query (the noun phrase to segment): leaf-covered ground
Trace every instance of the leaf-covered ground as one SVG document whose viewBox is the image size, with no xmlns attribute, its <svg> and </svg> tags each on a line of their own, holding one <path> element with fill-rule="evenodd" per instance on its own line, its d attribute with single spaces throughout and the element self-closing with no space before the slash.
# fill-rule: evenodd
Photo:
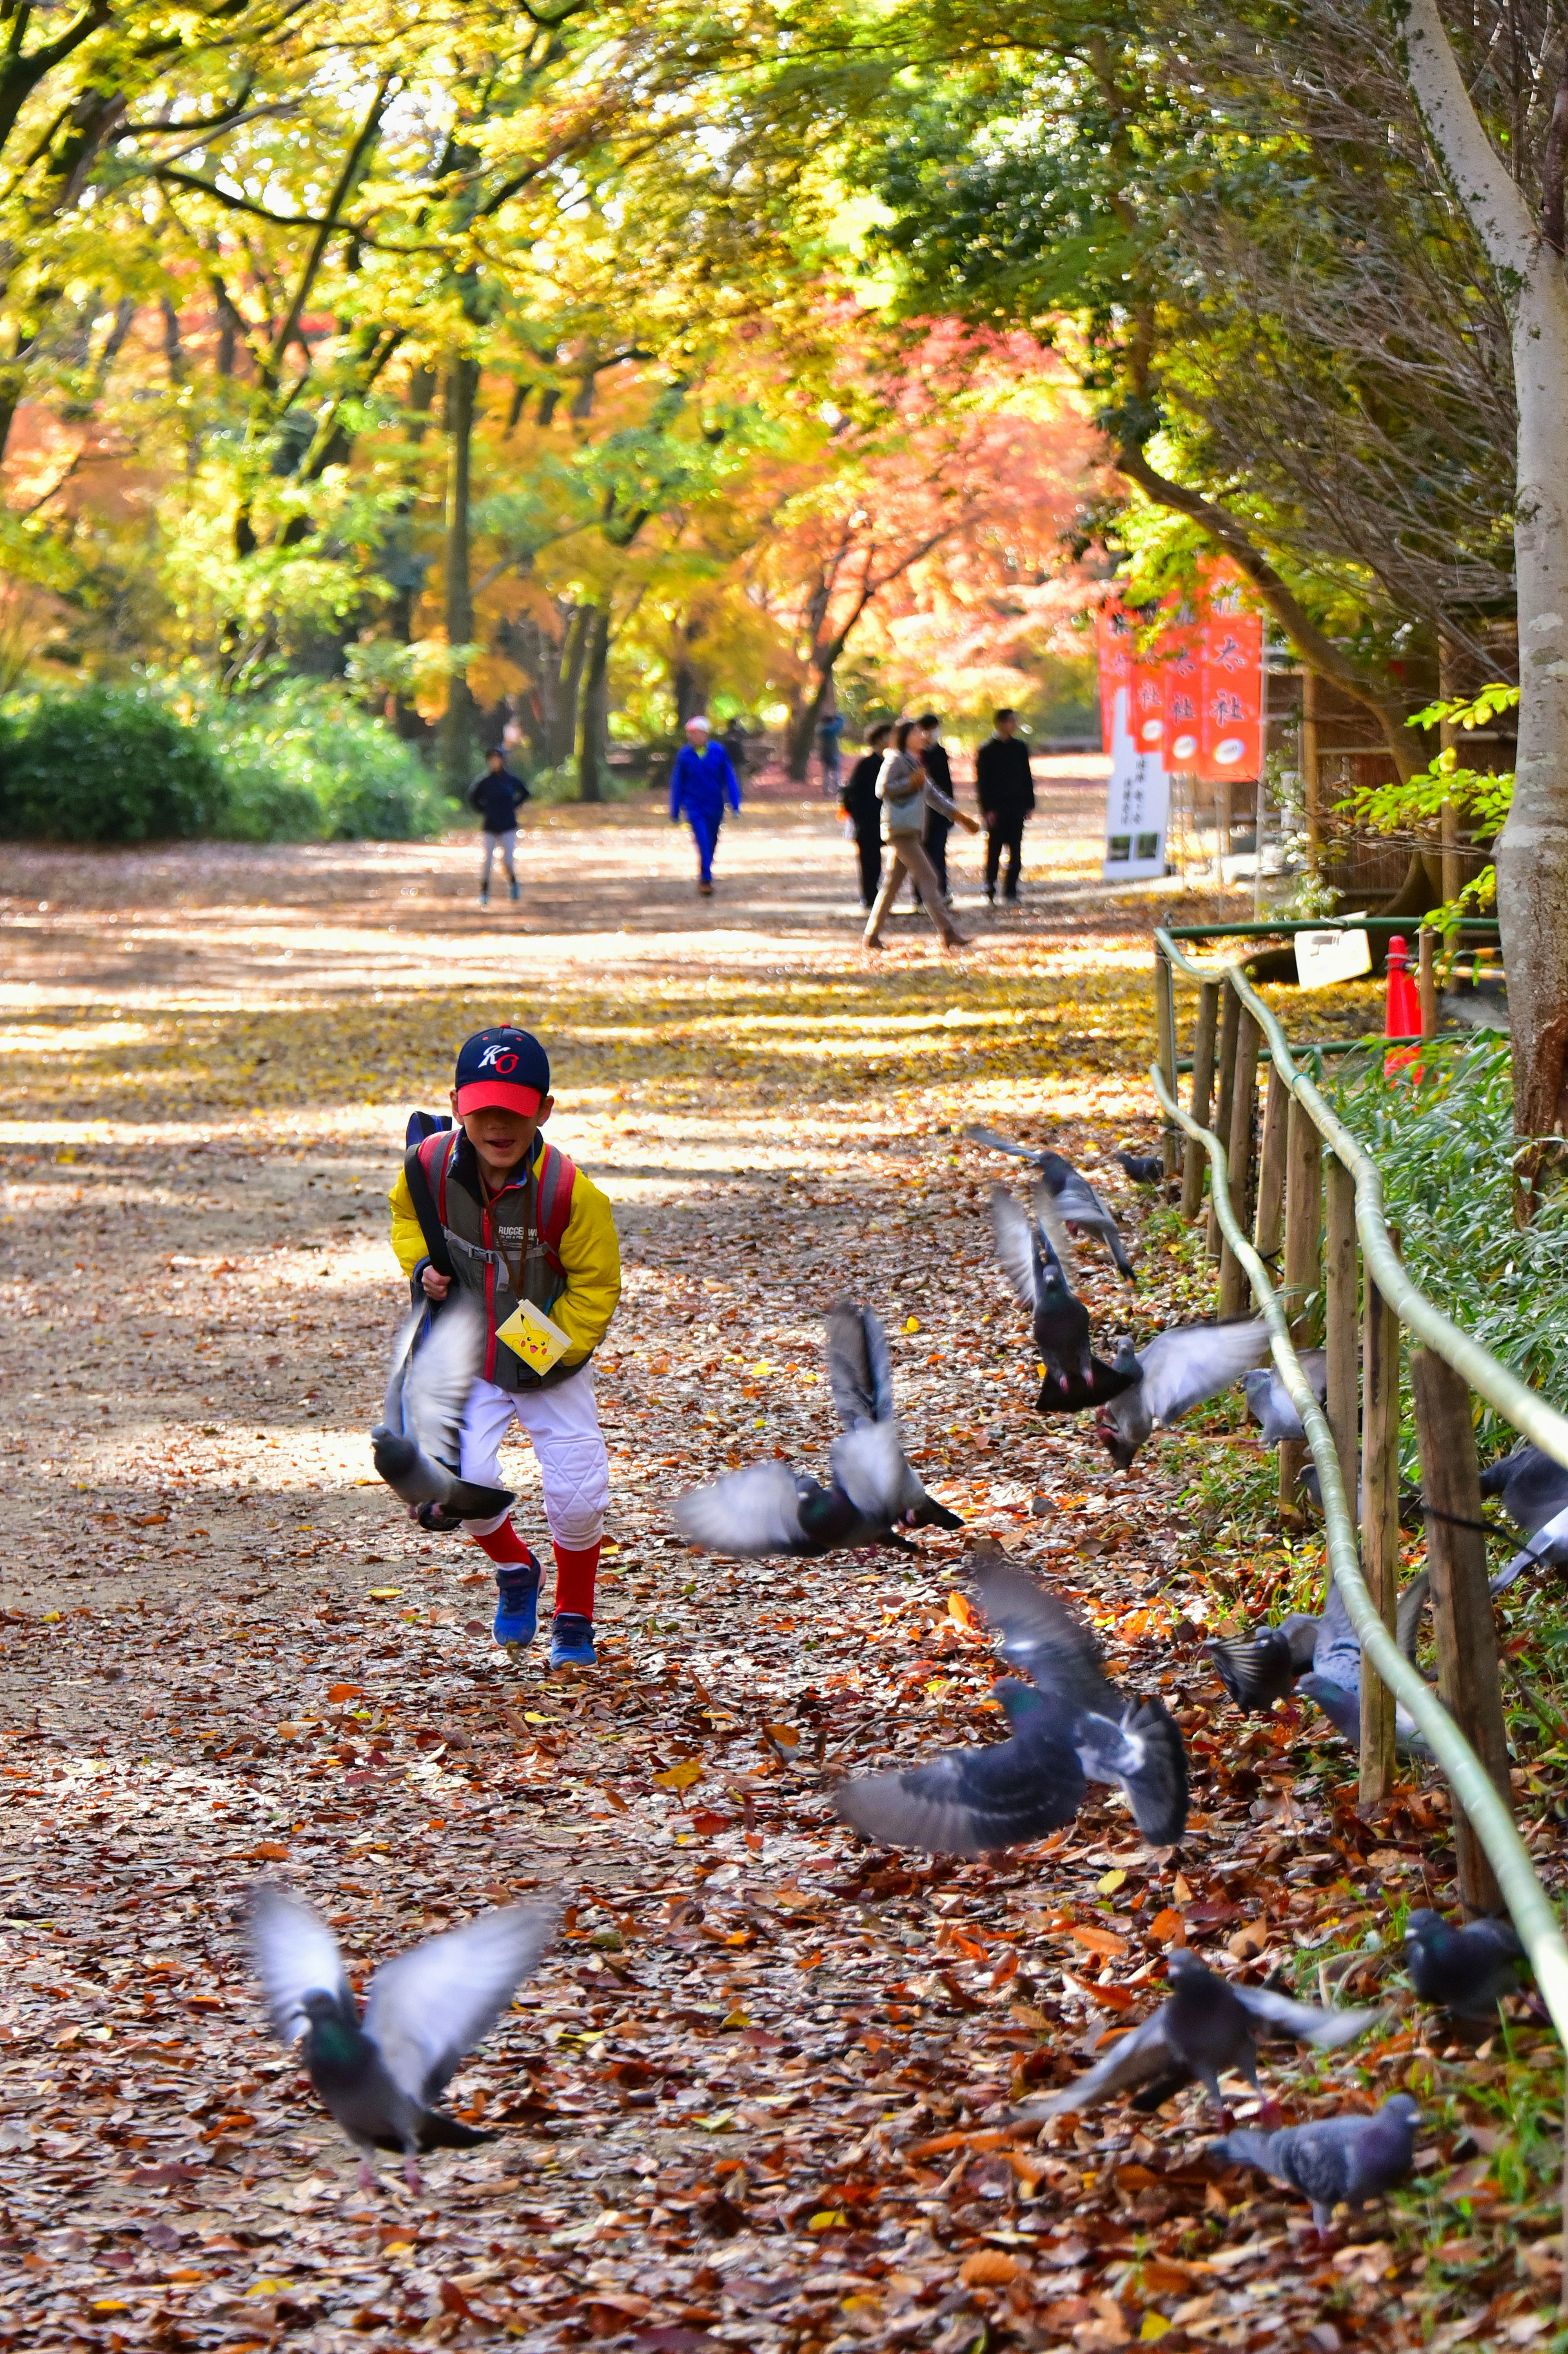
<svg viewBox="0 0 1568 2354">
<path fill-rule="evenodd" d="M 413 2343 L 849 2349 L 1516 2346 L 1553 2342 L 1560 2101 L 1555 2043 L 1524 2016 L 1478 2047 L 1413 2010 L 1325 2064 L 1275 2051 L 1265 2079 L 1292 2118 L 1413 2085 L 1428 2109 L 1413 2186 L 1323 2252 L 1297 2201 L 1209 2161 L 1199 2098 L 1017 2131 L 1009 2114 L 1160 1998 L 1162 1956 L 1180 1936 L 1228 1970 L 1394 1988 L 1389 1949 L 1406 1903 L 1449 1895 L 1444 1793 L 1412 1787 L 1376 1825 L 1356 1818 L 1353 1763 L 1309 1715 L 1246 1726 L 1227 1708 L 1198 1648 L 1205 1631 L 1316 1592 L 1319 1547 L 1282 1538 L 1267 1506 L 1272 1472 L 1227 1404 L 1115 1475 L 1086 1430 L 1038 1419 L 1028 1337 L 991 1263 L 983 1200 L 1002 1168 L 958 1135 L 976 1117 L 1095 1161 L 1118 1141 L 1150 1148 L 1148 903 L 1115 899 L 1094 882 L 1093 795 L 1058 781 L 1032 845 L 1053 870 L 1017 917 L 962 909 L 983 945 L 954 962 L 903 918 L 874 969 L 858 959 L 847 853 L 820 807 L 761 807 L 725 833 L 716 902 L 694 901 L 685 844 L 641 810 L 551 813 L 528 833 L 529 901 L 481 915 L 469 845 L 6 857 L 4 1323 L 9 1397 L 5 1630 L 0 2338 L 9 2344 L 186 2349 Z M 418 1536 L 370 1474 L 366 1437 L 401 1287 L 386 1245 L 384 1198 L 410 1105 L 439 1106 L 456 1040 L 502 1015 L 540 1030 L 556 1072 L 558 1136 L 617 1202 L 627 1290 L 599 1365 L 616 1485 L 595 1672 L 555 1679 L 491 1646 L 489 1568 L 460 1543 Z M 886 1856 L 845 1832 L 829 1801 L 839 1775 L 988 1734 L 993 1657 L 955 1573 L 969 1536 L 993 1537 L 1093 1616 L 1117 1674 L 1178 1709 L 1194 1763 L 1194 1815 L 1180 1852 L 1153 1855 L 1103 1791 L 1066 1834 L 991 1865 Z M 355 1972 L 476 1908 L 564 1883 L 567 1925 L 535 1980 L 455 2087 L 458 2106 L 498 2137 L 367 2197 L 294 2062 L 269 2041 L 240 1956 L 238 1904 L 260 1872 L 285 1876 L 328 1913 Z M 771 1450 L 820 1468 L 832 1426 L 821 1363 L 821 1310 L 847 1288 L 884 1317 L 921 1474 L 969 1525 L 899 1557 L 734 1566 L 686 1551 L 668 1514 L 682 1484 Z M 1207 1304 L 1208 1269 L 1174 1216 L 1097 1167 L 1141 1259 L 1136 1294 L 1092 1262 L 1087 1296 L 1107 1334 Z M 1562 1751 L 1520 1778 L 1521 1817 L 1555 1874 Z M 517 1451 L 520 1524 L 540 1534 L 531 1458 Z"/>
</svg>

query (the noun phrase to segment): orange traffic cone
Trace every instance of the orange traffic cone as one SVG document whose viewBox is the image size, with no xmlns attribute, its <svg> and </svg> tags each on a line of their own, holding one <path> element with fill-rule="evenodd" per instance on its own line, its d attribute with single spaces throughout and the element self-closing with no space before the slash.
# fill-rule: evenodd
<svg viewBox="0 0 1568 2354">
<path fill-rule="evenodd" d="M 1401 936 L 1393 936 L 1388 943 L 1385 1036 L 1405 1038 L 1421 1035 L 1420 997 L 1417 983 L 1409 968 L 1408 945 Z M 1392 1076 L 1400 1070 L 1411 1067 L 1419 1077 L 1420 1052 L 1413 1045 L 1390 1054 L 1385 1058 L 1385 1076 Z"/>
</svg>

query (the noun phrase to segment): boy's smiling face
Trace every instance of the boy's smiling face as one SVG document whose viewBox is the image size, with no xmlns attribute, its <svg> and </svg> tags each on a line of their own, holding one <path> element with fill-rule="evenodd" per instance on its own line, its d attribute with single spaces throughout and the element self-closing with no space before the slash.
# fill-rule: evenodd
<svg viewBox="0 0 1568 2354">
<path fill-rule="evenodd" d="M 472 1145 L 485 1176 L 493 1185 L 503 1182 L 531 1152 L 537 1130 L 547 1119 L 553 1108 L 554 1096 L 545 1096 L 535 1112 L 526 1115 L 497 1106 L 486 1106 L 465 1116 L 458 1115 L 456 1091 L 451 1096 L 453 1113 Z"/>
</svg>

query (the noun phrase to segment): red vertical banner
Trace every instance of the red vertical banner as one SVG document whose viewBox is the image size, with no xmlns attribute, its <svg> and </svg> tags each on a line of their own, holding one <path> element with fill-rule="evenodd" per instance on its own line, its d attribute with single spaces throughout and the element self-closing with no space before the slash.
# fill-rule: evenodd
<svg viewBox="0 0 1568 2354">
<path fill-rule="evenodd" d="M 1261 614 L 1245 608 L 1243 585 L 1232 577 L 1214 572 L 1206 581 L 1202 634 L 1199 745 L 1196 774 L 1204 781 L 1255 780 L 1261 772 L 1264 754 L 1263 621 Z"/>
<path fill-rule="evenodd" d="M 1116 696 L 1119 688 L 1128 688 L 1128 726 L 1133 726 L 1131 689 L 1135 666 L 1134 623 L 1118 600 L 1113 598 L 1102 603 L 1096 616 L 1103 750 L 1108 755 L 1113 751 L 1116 733 Z"/>
<path fill-rule="evenodd" d="M 1162 755 L 1166 768 L 1172 772 L 1191 772 L 1195 769 L 1201 748 L 1202 673 L 1202 629 L 1192 604 L 1184 601 L 1169 609 L 1162 620 L 1160 641 L 1163 711 Z"/>
</svg>

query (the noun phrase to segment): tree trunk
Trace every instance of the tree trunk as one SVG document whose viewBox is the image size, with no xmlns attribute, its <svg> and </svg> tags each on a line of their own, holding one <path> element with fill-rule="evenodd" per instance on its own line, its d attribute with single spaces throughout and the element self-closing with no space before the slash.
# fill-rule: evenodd
<svg viewBox="0 0 1568 2354">
<path fill-rule="evenodd" d="M 1560 246 L 1560 188 L 1548 184 L 1542 222 L 1532 218 L 1520 189 L 1493 149 L 1471 100 L 1434 0 L 1412 0 L 1404 24 L 1404 69 L 1435 152 L 1497 272 L 1510 317 L 1518 416 L 1515 546 L 1521 694 L 1514 797 L 1496 853 L 1499 908 L 1509 981 L 1516 1135 L 1542 1137 L 1564 1126 L 1568 1072 L 1568 289 Z"/>
<path fill-rule="evenodd" d="M 479 367 L 476 360 L 455 360 L 447 377 L 447 428 L 450 444 L 446 529 L 445 620 L 449 649 L 471 643 L 473 626 L 470 534 L 471 441 Z M 440 769 L 448 790 L 460 796 L 471 779 L 476 707 L 465 677 L 454 672 L 449 679 L 447 709 L 440 728 Z"/>
<path fill-rule="evenodd" d="M 572 758 L 577 742 L 581 681 L 594 609 L 586 605 L 573 610 L 561 652 L 551 745 L 551 765 L 562 766 Z"/>
<path fill-rule="evenodd" d="M 819 720 L 834 681 L 832 664 L 818 673 L 813 693 L 793 717 L 788 745 L 788 774 L 792 781 L 804 782 L 808 774 L 808 766 Z"/>
<path fill-rule="evenodd" d="M 589 609 L 585 634 L 588 650 L 583 692 L 578 761 L 578 798 L 582 802 L 596 803 L 602 801 L 608 734 L 609 618 L 608 607 Z"/>
</svg>

